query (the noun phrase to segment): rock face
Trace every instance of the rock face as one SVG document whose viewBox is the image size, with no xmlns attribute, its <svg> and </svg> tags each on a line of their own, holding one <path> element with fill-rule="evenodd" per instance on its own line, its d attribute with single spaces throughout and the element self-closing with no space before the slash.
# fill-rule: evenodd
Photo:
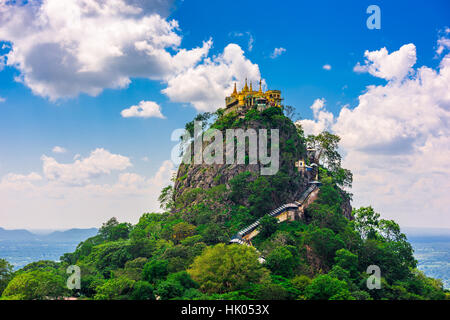
<svg viewBox="0 0 450 320">
<path fill-rule="evenodd" d="M 274 197 L 275 201 L 273 207 L 296 200 L 304 190 L 308 187 L 309 173 L 301 174 L 295 166 L 295 161 L 306 157 L 306 150 L 304 142 L 298 134 L 295 126 L 292 121 L 281 114 L 281 112 L 274 114 L 267 114 L 255 110 L 256 114 L 252 117 L 234 114 L 229 114 L 223 117 L 224 119 L 219 118 L 213 127 L 221 129 L 224 139 L 224 144 L 226 138 L 225 129 L 253 129 L 257 132 L 261 129 L 278 129 L 279 131 L 279 170 L 277 175 L 282 175 L 288 177 L 287 182 L 291 191 L 289 195 Z M 174 187 L 174 200 L 188 190 L 196 188 L 210 188 L 224 183 L 229 188 L 229 181 L 237 175 L 244 172 L 249 171 L 253 173 L 255 178 L 261 174 L 261 165 L 258 160 L 258 164 L 215 164 L 211 165 L 203 164 L 181 164 L 178 171 Z M 246 147 L 246 155 L 248 155 L 248 144 Z M 224 125 L 224 122 L 230 122 L 230 125 Z M 203 144 L 203 150 L 208 145 Z"/>
<path fill-rule="evenodd" d="M 351 220 L 355 219 L 354 218 L 352 214 L 352 208 L 351 204 L 350 199 L 349 200 L 346 196 L 342 197 L 345 199 L 342 203 L 341 205 L 342 213 L 347 219 Z"/>
<path fill-rule="evenodd" d="M 208 165 L 204 164 L 200 165 L 193 165 L 182 164 L 179 168 L 175 185 L 175 195 L 177 196 L 190 189 L 198 188 L 205 189 L 213 187 L 222 184 L 228 185 L 228 181 L 230 180 L 238 174 L 247 171 L 249 171 L 256 174 L 260 172 L 260 168 L 259 164 L 255 165 L 231 165 L 221 164 Z"/>
<path fill-rule="evenodd" d="M 309 187 L 309 181 L 314 180 L 315 172 L 300 172 L 294 163 L 302 158 L 308 161 L 304 137 L 299 133 L 291 120 L 283 115 L 280 109 L 272 108 L 261 112 L 254 110 L 245 114 L 238 114 L 232 113 L 219 117 L 212 127 L 222 132 L 224 143 L 226 138 L 225 129 L 255 129 L 258 133 L 259 129 L 278 129 L 279 133 L 279 172 L 274 176 L 267 176 L 268 181 L 283 181 L 281 189 L 279 185 L 274 186 L 275 191 L 268 200 L 272 209 L 284 204 L 299 200 L 300 195 Z M 229 190 L 230 186 L 229 181 L 241 173 L 249 171 L 253 173 L 252 180 L 256 179 L 261 173 L 261 165 L 258 160 L 258 164 L 239 165 L 235 164 L 186 164 L 182 163 L 179 167 L 174 185 L 173 199 L 175 200 L 187 191 L 198 188 L 207 189 L 220 185 L 225 185 Z M 346 217 L 351 217 L 351 207 L 349 202 L 342 207 Z M 209 144 L 204 142 L 203 150 Z M 248 145 L 245 152 L 248 156 Z M 191 150 L 195 150 L 192 145 Z"/>
</svg>

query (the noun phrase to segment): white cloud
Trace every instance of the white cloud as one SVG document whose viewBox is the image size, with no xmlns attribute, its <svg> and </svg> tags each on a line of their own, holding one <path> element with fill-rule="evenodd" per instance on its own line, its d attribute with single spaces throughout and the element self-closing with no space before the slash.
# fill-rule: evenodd
<svg viewBox="0 0 450 320">
<path fill-rule="evenodd" d="M 64 153 L 68 151 L 64 148 L 59 146 L 55 146 L 52 150 L 53 153 Z"/>
<path fill-rule="evenodd" d="M 241 87 L 245 78 L 254 83 L 260 80 L 261 76 L 258 65 L 253 63 L 245 57 L 242 49 L 237 44 L 230 44 L 225 47 L 223 53 L 210 59 L 206 58 L 202 64 L 189 68 L 168 80 L 168 87 L 161 91 L 165 94 L 174 102 L 189 102 L 199 111 L 214 111 L 220 107 L 224 107 L 224 97 L 230 95 L 233 89 L 233 82 L 236 81 Z"/>
<path fill-rule="evenodd" d="M 168 185 L 172 177 L 175 173 L 174 166 L 170 160 L 165 160 L 155 174 L 151 177 L 147 178 L 138 174 L 127 172 L 119 174 L 117 181 L 112 184 L 88 184 L 84 189 L 93 195 L 104 197 L 114 196 L 117 197 L 129 196 L 136 197 L 144 197 L 156 200 L 162 188 Z M 157 203 L 150 208 L 154 210 L 158 210 L 159 206 Z"/>
<path fill-rule="evenodd" d="M 0 96 L 0 103 L 1 103 L 6 101 L 6 99 Z"/>
<path fill-rule="evenodd" d="M 324 65 L 323 65 L 322 69 L 323 67 L 323 69 L 328 71 L 332 69 L 331 65 L 327 64 L 326 64 Z"/>
<path fill-rule="evenodd" d="M 23 191 L 24 190 L 34 188 L 33 182 L 34 183 L 42 180 L 42 176 L 35 172 L 33 172 L 27 175 L 20 174 L 10 173 L 4 176 L 0 182 L 0 185 L 9 190 Z"/>
<path fill-rule="evenodd" d="M 162 5 L 166 1 L 118 0 L 105 1 L 95 0 L 45 0 L 41 1 L 33 0 L 20 5 L 0 0 L 0 40 L 8 41 L 12 49 L 2 58 L 7 65 L 17 68 L 21 72 L 16 80 L 21 81 L 36 94 L 53 100 L 76 96 L 81 93 L 97 96 L 106 88 L 126 88 L 133 78 L 146 78 L 166 83 L 167 87 L 163 92 L 173 101 L 192 104 L 198 111 L 213 110 L 223 106 L 223 98 L 234 81 L 242 83 L 245 77 L 258 81 L 260 77 L 258 65 L 251 63 L 244 55 L 239 46 L 230 43 L 220 56 L 207 57 L 213 43 L 211 39 L 204 42 L 201 46 L 191 49 L 182 48 L 178 22 L 174 20 L 167 20 L 161 12 L 166 13 L 168 5 Z M 251 52 L 253 45 L 253 38 L 249 32 L 248 48 Z M 174 88 L 182 83 L 185 88 Z M 279 47 L 277 52 L 282 53 L 284 49 Z"/>
<path fill-rule="evenodd" d="M 111 154 L 106 150 L 99 148 L 91 152 L 90 156 L 79 161 L 63 165 L 53 161 L 43 160 L 43 175 L 33 172 L 27 175 L 12 173 L 3 176 L 0 182 L 0 202 L 2 206 L 0 213 L 0 219 L 3 227 L 14 228 L 64 228 L 100 226 L 105 221 L 114 215 L 122 221 L 136 223 L 141 214 L 145 212 L 160 212 L 158 198 L 162 188 L 168 185 L 174 173 L 174 164 L 170 161 L 164 161 L 154 174 L 149 178 L 133 172 L 121 172 L 116 176 L 113 171 L 123 171 L 131 166 L 127 157 Z M 103 183 L 93 178 L 101 176 L 109 179 L 110 183 Z M 49 173 L 49 164 L 53 168 Z"/>
<path fill-rule="evenodd" d="M 353 70 L 356 72 L 367 72 L 373 76 L 389 80 L 402 80 L 412 71 L 412 67 L 416 62 L 416 48 L 414 44 L 407 44 L 402 46 L 399 50 L 389 54 L 386 48 L 379 49 L 381 50 L 371 51 L 366 50 L 364 55 L 366 58 L 365 65 L 361 65 L 358 61 Z"/>
<path fill-rule="evenodd" d="M 162 80 L 195 64 L 208 52 L 211 43 L 205 42 L 202 47 L 191 50 L 180 49 L 181 37 L 177 34 L 178 24 L 175 20 L 167 20 L 152 8 L 165 11 L 167 6 L 160 1 L 118 0 L 105 1 L 93 0 L 35 0 L 18 4 L 1 0 L 0 5 L 0 40 L 10 41 L 12 49 L 6 54 L 6 64 L 17 68 L 21 73 L 17 79 L 29 87 L 35 94 L 54 99 L 65 97 L 72 97 L 82 93 L 97 96 L 104 88 L 124 88 L 129 84 L 132 77 L 141 77 Z M 175 54 L 171 54 L 168 50 L 174 50 Z"/>
<path fill-rule="evenodd" d="M 331 126 L 332 130 L 342 138 L 340 145 L 344 154 L 343 165 L 354 172 L 354 205 L 358 206 L 371 204 L 386 217 L 398 220 L 402 225 L 436 227 L 450 224 L 450 199 L 447 194 L 450 189 L 450 168 L 447 163 L 450 155 L 450 55 L 444 56 L 437 71 L 425 66 L 414 70 L 411 64 L 415 59 L 415 46 L 410 44 L 387 56 L 380 54 L 383 50 L 366 53 L 366 57 L 378 57 L 373 59 L 377 65 L 376 70 L 369 67 L 368 72 L 375 76 L 390 80 L 384 85 L 368 86 L 366 92 L 360 95 L 358 105 L 352 109 L 345 105 Z M 326 111 L 317 103 L 314 125 L 307 122 L 313 128 L 322 128 L 324 122 L 319 114 Z M 395 59 L 404 66 L 390 67 Z M 391 60 L 391 54 L 396 58 Z M 405 78 L 408 73 L 411 77 Z"/>
<path fill-rule="evenodd" d="M 91 152 L 90 157 L 74 160 L 74 163 L 62 164 L 57 162 L 54 158 L 43 155 L 41 158 L 43 162 L 43 170 L 45 177 L 49 180 L 64 184 L 73 185 L 81 185 L 89 183 L 92 178 L 110 174 L 114 170 L 124 170 L 132 165 L 129 158 L 118 154 L 112 154 L 108 151 L 102 148 L 98 148 Z"/>
<path fill-rule="evenodd" d="M 270 57 L 273 59 L 277 58 L 279 56 L 285 52 L 286 52 L 286 49 L 282 47 L 278 48 L 275 48 L 273 52 Z"/>
<path fill-rule="evenodd" d="M 253 50 L 254 40 L 253 36 L 249 33 L 248 49 L 251 52 Z"/>
<path fill-rule="evenodd" d="M 325 99 L 316 99 L 310 107 L 313 112 L 313 119 L 315 120 L 305 119 L 297 121 L 297 123 L 301 124 L 306 135 L 312 134 L 316 135 L 324 131 L 330 130 L 331 126 L 332 126 L 334 121 L 334 117 L 332 113 L 327 111 L 324 107 L 325 105 Z"/>
<path fill-rule="evenodd" d="M 12 173 L 8 174 L 4 177 L 4 179 L 10 182 L 32 182 L 42 180 L 42 177 L 38 174 L 34 172 L 31 173 L 27 175 L 17 174 Z"/>
<path fill-rule="evenodd" d="M 121 113 L 122 117 L 126 118 L 133 117 L 139 117 L 146 118 L 153 117 L 160 118 L 164 119 L 165 118 L 162 114 L 161 112 L 161 108 L 156 102 L 150 101 L 140 101 L 138 105 L 134 105 L 128 108 L 121 111 Z"/>
<path fill-rule="evenodd" d="M 154 177 L 153 177 L 149 180 L 151 184 L 160 186 L 164 186 L 170 181 L 172 177 L 176 172 L 174 169 L 174 165 L 172 161 L 166 159 L 156 173 Z"/>
</svg>

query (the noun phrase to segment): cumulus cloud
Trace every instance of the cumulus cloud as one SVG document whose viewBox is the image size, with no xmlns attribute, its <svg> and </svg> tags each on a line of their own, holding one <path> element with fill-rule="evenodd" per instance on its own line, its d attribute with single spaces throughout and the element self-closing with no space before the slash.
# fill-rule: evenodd
<svg viewBox="0 0 450 320">
<path fill-rule="evenodd" d="M 59 146 L 55 146 L 52 150 L 53 153 L 64 153 L 68 151 L 64 148 Z"/>
<path fill-rule="evenodd" d="M 282 47 L 278 47 L 280 48 L 275 48 L 270 57 L 273 59 L 274 59 L 281 55 L 285 52 L 286 52 L 286 49 Z"/>
<path fill-rule="evenodd" d="M 99 226 L 110 217 L 115 216 L 124 221 L 136 222 L 143 212 L 159 212 L 158 196 L 162 188 L 168 185 L 174 173 L 174 164 L 170 161 L 164 161 L 154 174 L 148 177 L 134 172 L 127 172 L 132 167 L 128 157 L 112 154 L 101 148 L 92 151 L 89 156 L 68 164 L 61 164 L 48 157 L 44 158 L 42 165 L 42 173 L 32 172 L 28 174 L 8 173 L 0 179 L 0 201 L 2 205 L 0 212 L 0 219 L 2 226 L 10 228 L 27 227 L 39 228 L 86 227 Z M 105 183 L 105 177 L 109 182 Z"/>
<path fill-rule="evenodd" d="M 35 172 L 33 172 L 27 175 L 20 174 L 10 173 L 6 175 L 1 179 L 0 184 L 4 188 L 11 190 L 21 191 L 34 188 L 34 183 L 42 180 L 42 176 Z"/>
<path fill-rule="evenodd" d="M 138 174 L 129 172 L 120 173 L 116 182 L 111 184 L 87 184 L 84 189 L 89 191 L 91 194 L 103 197 L 113 196 L 122 197 L 125 195 L 135 197 L 146 197 L 153 200 L 157 199 L 162 188 L 168 185 L 173 175 L 175 174 L 174 165 L 171 160 L 166 160 L 161 165 L 153 176 L 148 178 Z M 156 210 L 159 206 L 152 206 L 151 209 Z"/>
<path fill-rule="evenodd" d="M 341 137 L 340 145 L 344 155 L 343 164 L 354 172 L 353 192 L 356 206 L 372 204 L 387 217 L 398 219 L 404 225 L 409 225 L 435 227 L 450 224 L 450 200 L 447 193 L 450 188 L 450 168 L 447 163 L 450 155 L 450 55 L 444 55 L 437 70 L 424 66 L 414 70 L 415 54 L 415 45 L 409 44 L 388 55 L 384 49 L 372 52 L 366 52 L 365 56 L 371 61 L 367 67 L 367 71 L 374 76 L 388 80 L 386 84 L 368 86 L 366 92 L 360 95 L 358 105 L 354 108 L 345 105 L 331 125 L 331 130 Z M 321 105 L 317 104 L 314 124 L 305 121 L 305 127 L 322 128 L 324 121 L 319 117 L 320 112 L 326 112 Z"/>
<path fill-rule="evenodd" d="M 128 108 L 121 111 L 121 114 L 123 118 L 136 117 L 146 118 L 153 117 L 160 118 L 164 119 L 165 118 L 161 112 L 161 108 L 156 102 L 150 101 L 140 101 L 138 105 L 134 105 Z"/>
<path fill-rule="evenodd" d="M 381 50 L 371 51 L 366 50 L 364 56 L 366 57 L 365 64 L 361 65 L 359 62 L 355 65 L 354 70 L 356 72 L 367 72 L 373 76 L 389 80 L 402 80 L 412 71 L 412 67 L 416 62 L 416 49 L 415 45 L 410 43 L 402 46 L 399 50 L 389 54 L 386 48 L 379 49 Z"/>
<path fill-rule="evenodd" d="M 259 67 L 248 60 L 238 45 L 229 44 L 219 56 L 207 57 L 213 43 L 211 39 L 199 46 L 191 49 L 182 48 L 178 22 L 165 18 L 170 6 L 161 0 L 146 1 L 140 0 L 113 0 L 109 1 L 93 0 L 33 0 L 22 4 L 0 0 L 0 40 L 9 42 L 10 50 L 0 58 L 2 63 L 20 70 L 20 75 L 15 79 L 27 85 L 35 94 L 54 100 L 76 96 L 81 93 L 96 96 L 107 88 L 126 88 L 133 78 L 145 78 L 162 82 L 167 84 L 167 88 L 163 91 L 172 101 L 191 104 L 199 111 L 214 110 L 223 105 L 224 93 L 228 94 L 233 81 L 241 83 L 247 77 L 256 81 L 260 78 Z M 251 52 L 253 45 L 253 37 L 249 34 L 248 48 Z M 280 54 L 285 50 L 279 47 L 276 52 Z"/>
<path fill-rule="evenodd" d="M 334 115 L 330 112 L 326 111 L 325 106 L 325 99 L 316 99 L 310 107 L 313 112 L 313 120 L 307 119 L 300 120 L 295 123 L 301 124 L 306 135 L 310 135 L 311 134 L 316 135 L 324 131 L 329 131 L 334 122 Z"/>
<path fill-rule="evenodd" d="M 77 96 L 80 92 L 95 96 L 106 88 L 124 88 L 129 84 L 132 77 L 140 77 L 161 80 L 198 62 L 200 58 L 208 52 L 211 43 L 205 42 L 202 47 L 191 50 L 180 49 L 181 37 L 177 34 L 178 22 L 174 20 L 167 20 L 152 8 L 163 11 L 163 1 L 113 0 L 109 1 L 91 0 L 45 0 L 41 1 L 35 0 L 19 4 L 2 0 L 0 4 L 0 40 L 11 42 L 12 49 L 5 56 L 7 65 L 17 68 L 21 73 L 17 79 L 29 87 L 35 94 L 54 99 Z M 169 50 L 176 51 L 172 55 Z"/>
<path fill-rule="evenodd" d="M 324 65 L 323 65 L 322 69 L 323 67 L 323 69 L 328 71 L 331 70 L 332 67 L 330 66 L 332 65 L 326 64 Z"/>
<path fill-rule="evenodd" d="M 228 44 L 222 53 L 212 58 L 207 58 L 203 63 L 190 68 L 169 79 L 167 88 L 162 91 L 165 94 L 174 102 L 189 102 L 199 111 L 214 111 L 224 105 L 224 97 L 230 95 L 233 89 L 233 82 L 237 82 L 241 87 L 245 78 L 255 83 L 260 80 L 261 76 L 258 65 L 253 63 L 245 57 L 243 50 L 236 44 Z"/>
<path fill-rule="evenodd" d="M 44 155 L 40 158 L 43 162 L 43 170 L 45 177 L 49 180 L 70 185 L 81 185 L 89 183 L 91 179 L 103 175 L 111 174 L 111 171 L 117 170 L 121 171 L 131 166 L 130 158 L 117 154 L 113 154 L 102 148 L 96 148 L 88 157 L 75 160 L 73 163 L 64 164 L 57 162 L 54 158 Z"/>
</svg>

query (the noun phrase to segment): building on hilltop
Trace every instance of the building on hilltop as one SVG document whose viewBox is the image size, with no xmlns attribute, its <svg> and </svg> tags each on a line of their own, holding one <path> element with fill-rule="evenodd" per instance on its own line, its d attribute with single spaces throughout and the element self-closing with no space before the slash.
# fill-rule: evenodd
<svg viewBox="0 0 450 320">
<path fill-rule="evenodd" d="M 281 103 L 282 99 L 280 90 L 268 90 L 263 92 L 261 83 L 261 79 L 259 82 L 259 91 L 254 91 L 252 87 L 252 83 L 250 83 L 250 87 L 248 87 L 247 80 L 246 78 L 244 88 L 238 93 L 235 82 L 234 90 L 231 96 L 226 97 L 225 100 L 226 108 L 224 113 L 226 114 L 233 111 L 239 113 L 244 112 L 248 110 L 253 107 L 258 109 L 260 111 L 264 110 L 270 107 L 281 107 Z"/>
</svg>

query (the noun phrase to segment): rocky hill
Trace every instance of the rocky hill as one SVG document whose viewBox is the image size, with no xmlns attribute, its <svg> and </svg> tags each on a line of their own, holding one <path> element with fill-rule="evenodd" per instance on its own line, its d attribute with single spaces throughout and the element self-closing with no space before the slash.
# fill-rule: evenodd
<svg viewBox="0 0 450 320">
<path fill-rule="evenodd" d="M 102 225 L 98 234 L 80 243 L 73 253 L 64 253 L 59 262 L 41 261 L 32 263 L 13 273 L 7 261 L 0 259 L 0 270 L 6 275 L 0 283 L 0 299 L 59 299 L 70 295 L 85 299 L 110 300 L 125 299 L 138 300 L 171 299 L 194 300 L 295 300 L 399 300 L 448 299 L 449 293 L 444 291 L 442 281 L 428 277 L 418 270 L 411 246 L 395 221 L 384 219 L 369 206 L 353 210 L 354 220 L 351 212 L 350 195 L 343 189 L 351 185 L 351 172 L 342 168 L 337 150 L 339 137 L 326 132 L 305 138 L 301 128 L 295 126 L 279 107 L 271 107 L 265 110 L 250 109 L 241 114 L 217 112 L 210 126 L 223 132 L 231 128 L 254 129 L 279 129 L 280 164 L 278 172 L 272 175 L 263 175 L 259 164 L 226 165 L 186 164 L 180 166 L 174 185 L 163 189 L 160 198 L 164 213 L 144 213 L 136 225 L 111 219 Z M 80 266 L 82 278 L 80 290 L 70 291 L 66 288 L 68 265 Z M 369 266 L 378 266 L 383 277 L 377 278 L 367 272 Z M 197 120 L 209 119 L 207 115 L 197 115 Z M 311 183 L 317 172 L 320 183 Z M 303 158 L 308 167 L 297 162 Z M 190 133 L 192 123 L 185 126 Z M 230 244 L 230 239 L 239 240 Z"/>
<path fill-rule="evenodd" d="M 179 167 L 174 185 L 173 198 L 175 202 L 185 194 L 197 189 L 209 189 L 223 184 L 228 191 L 232 188 L 230 181 L 247 172 L 246 183 L 253 183 L 259 178 L 268 182 L 272 189 L 265 201 L 269 204 L 266 209 L 271 210 L 283 204 L 297 201 L 302 193 L 307 189 L 310 181 L 314 180 L 317 170 L 300 173 L 294 162 L 304 158 L 309 165 L 315 160 L 307 157 L 306 139 L 301 129 L 296 127 L 290 119 L 284 115 L 281 108 L 270 108 L 263 111 L 253 109 L 243 113 L 229 113 L 224 115 L 219 110 L 216 121 L 212 123 L 211 128 L 221 130 L 224 144 L 226 143 L 226 129 L 253 129 L 257 132 L 261 129 L 279 129 L 279 171 L 273 176 L 267 176 L 261 175 L 261 164 L 225 164 L 225 154 L 223 164 L 188 164 L 182 163 Z M 343 214 L 351 220 L 351 209 L 350 200 L 346 199 L 342 204 Z M 238 201 L 234 201 L 234 204 L 240 204 L 246 206 L 250 205 L 248 197 L 244 196 Z M 202 150 L 208 145 L 204 142 Z M 248 156 L 248 144 L 245 152 Z M 257 217 L 263 213 L 256 213 Z M 191 150 L 195 150 L 192 145 Z M 247 195 L 251 197 L 252 193 Z"/>
</svg>

